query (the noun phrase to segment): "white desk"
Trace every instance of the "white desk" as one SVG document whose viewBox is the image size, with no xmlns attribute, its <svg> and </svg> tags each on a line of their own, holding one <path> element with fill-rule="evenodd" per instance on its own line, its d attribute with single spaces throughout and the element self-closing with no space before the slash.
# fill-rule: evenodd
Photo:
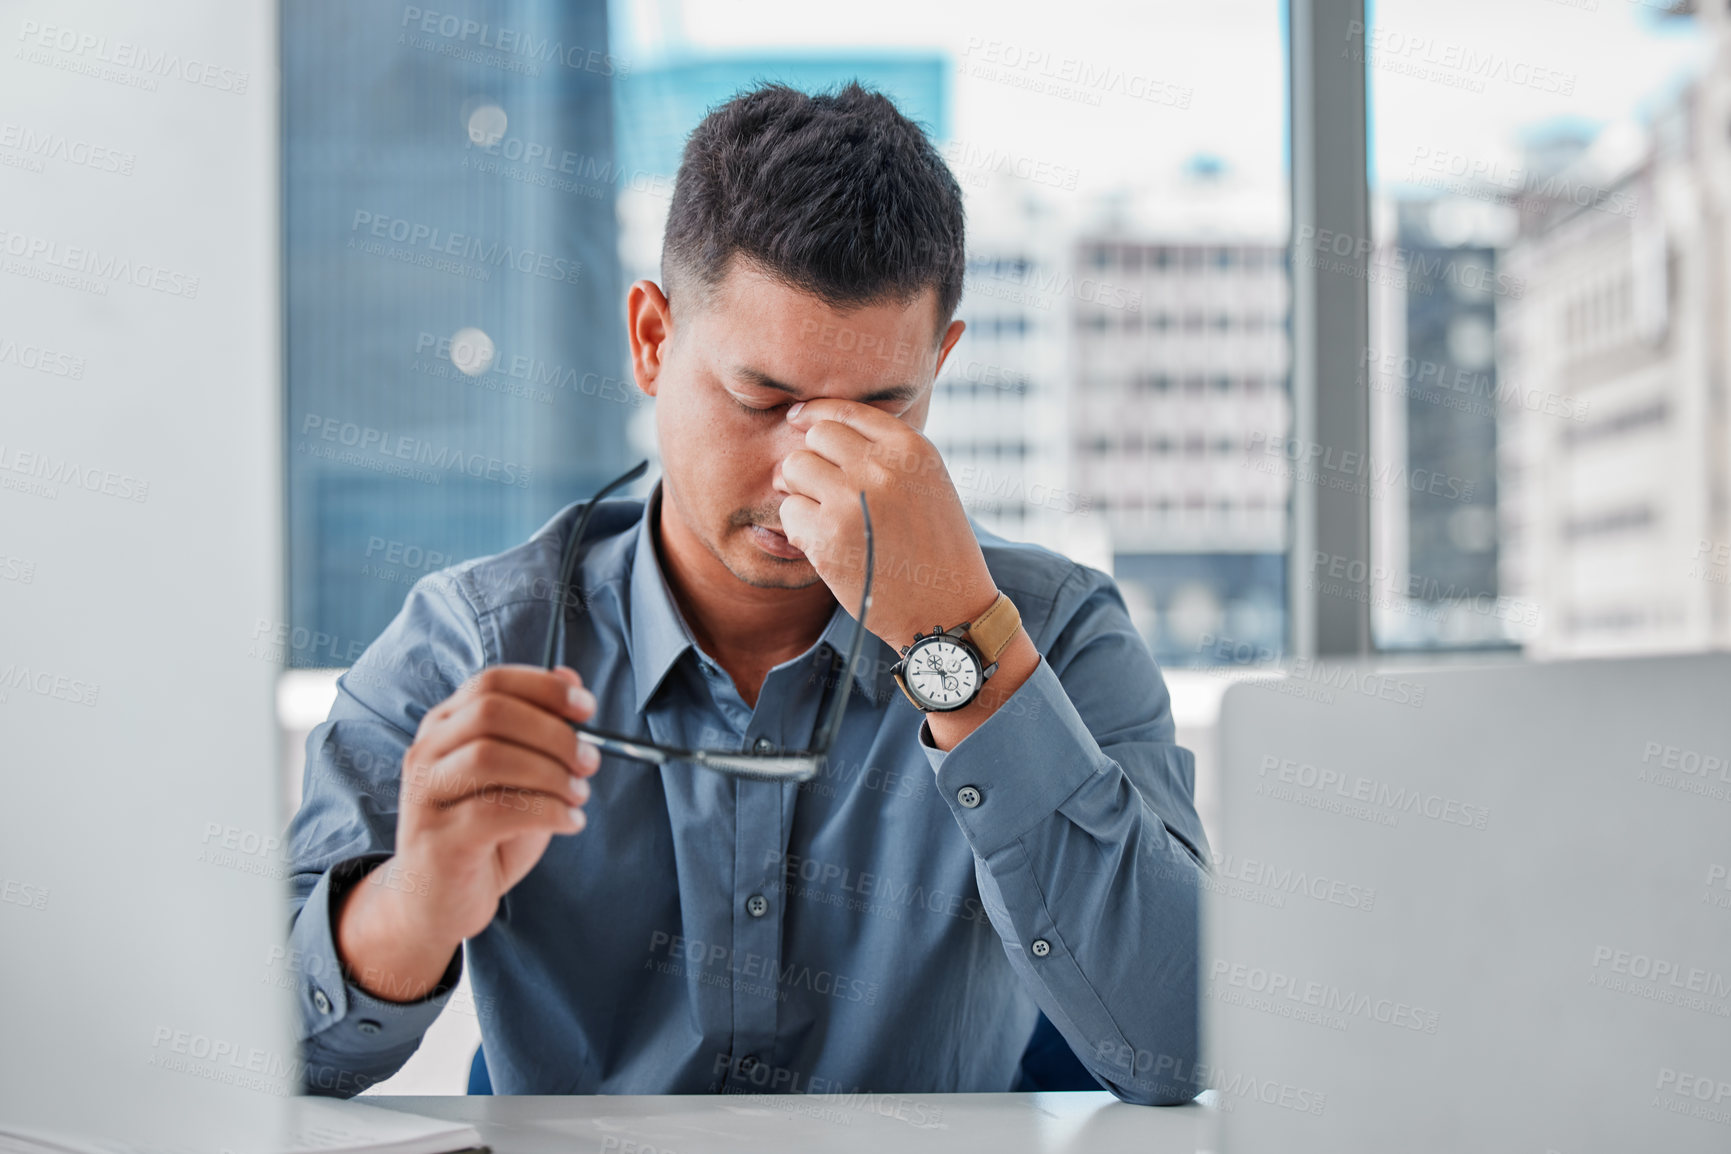
<svg viewBox="0 0 1731 1154">
<path fill-rule="evenodd" d="M 1191 1154 L 1209 1146 L 1214 1112 L 1202 1106 L 1146 1107 L 1122 1103 L 1102 1091 L 1028 1094 L 884 1094 L 850 1098 L 815 1095 L 557 1096 L 365 1096 L 365 1103 L 474 1125 L 496 1154 L 772 1154 L 778 1152 L 860 1154 L 919 1154 L 923 1152 L 1028 1154 Z"/>
</svg>

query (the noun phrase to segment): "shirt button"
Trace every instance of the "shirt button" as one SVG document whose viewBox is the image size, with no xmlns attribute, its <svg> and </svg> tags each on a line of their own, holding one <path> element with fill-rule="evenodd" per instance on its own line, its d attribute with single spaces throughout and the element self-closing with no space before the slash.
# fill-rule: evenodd
<svg viewBox="0 0 1731 1154">
<path fill-rule="evenodd" d="M 754 894 L 748 898 L 746 905 L 749 914 L 755 918 L 761 917 L 768 911 L 768 902 L 762 894 Z"/>
<path fill-rule="evenodd" d="M 324 991 L 314 988 L 312 996 L 313 1004 L 319 1013 L 324 1014 L 330 1013 L 332 1008 L 331 1003 Z"/>
<path fill-rule="evenodd" d="M 381 1023 L 373 1020 L 361 1020 L 357 1025 L 357 1029 L 363 1034 L 371 1036 L 379 1034 L 382 1029 Z"/>
<path fill-rule="evenodd" d="M 1033 954 L 1038 957 L 1043 957 L 1049 954 L 1051 948 L 1049 943 L 1046 939 L 1040 938 L 1032 941 L 1030 947 Z"/>
<path fill-rule="evenodd" d="M 968 785 L 961 788 L 956 795 L 959 803 L 965 808 L 973 809 L 979 806 L 983 800 L 983 796 L 980 790 L 974 786 Z"/>
<path fill-rule="evenodd" d="M 756 740 L 754 747 L 755 753 L 766 754 L 775 752 L 777 748 L 775 743 L 766 737 L 761 737 Z"/>
<path fill-rule="evenodd" d="M 748 1054 L 740 1059 L 739 1064 L 739 1070 L 743 1073 L 749 1074 L 750 1071 L 756 1067 L 757 1063 L 755 1056 Z"/>
</svg>

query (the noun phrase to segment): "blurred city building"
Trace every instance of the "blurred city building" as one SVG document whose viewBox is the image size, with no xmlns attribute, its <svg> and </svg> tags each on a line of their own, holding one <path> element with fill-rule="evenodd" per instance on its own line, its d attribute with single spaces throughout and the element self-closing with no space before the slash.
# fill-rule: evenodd
<svg viewBox="0 0 1731 1154">
<path fill-rule="evenodd" d="M 1071 401 L 1067 377 L 1069 300 L 1058 290 L 1069 273 L 1068 223 L 1057 205 L 1017 175 L 993 151 L 951 147 L 951 163 L 968 194 L 968 273 L 958 317 L 968 326 L 937 381 L 927 432 L 941 452 L 964 507 L 985 527 L 1011 539 L 1034 541 L 1109 570 L 1112 561 L 1105 528 L 1071 480 L 1065 429 Z"/>
<path fill-rule="evenodd" d="M 1604 132 L 1593 139 L 1557 142 L 1533 158 L 1534 172 L 1514 199 L 1522 230 L 1508 253 L 1507 268 L 1525 283 L 1524 295 L 1503 310 L 1499 332 L 1501 362 L 1526 391 L 1502 406 L 1501 580 L 1506 589 L 1546 609 L 1533 650 L 1544 655 L 1687 649 L 1731 644 L 1731 430 L 1728 425 L 1726 369 L 1731 328 L 1727 212 L 1731 207 L 1731 148 L 1726 123 L 1731 104 L 1731 22 L 1723 6 L 1701 5 L 1695 15 L 1711 49 L 1711 67 L 1640 131 Z"/>
<path fill-rule="evenodd" d="M 1497 491 L 1498 399 L 1508 383 L 1498 368 L 1494 336 L 1498 311 L 1522 286 L 1501 268 L 1501 250 L 1514 235 L 1514 211 L 1507 204 L 1450 193 L 1391 197 L 1376 205 L 1381 236 L 1393 238 L 1377 246 L 1370 261 L 1372 340 L 1360 359 L 1361 378 L 1368 388 L 1373 450 L 1363 472 L 1370 490 L 1374 531 L 1370 589 L 1372 619 L 1378 645 L 1388 649 L 1508 647 L 1532 636 L 1539 614 L 1535 605 L 1501 595 L 1498 578 Z"/>
<path fill-rule="evenodd" d="M 292 667 L 347 667 L 399 609 L 415 579 L 463 559 L 504 549 L 624 469 L 628 456 L 624 432 L 638 395 L 619 380 L 624 364 L 614 202 L 616 173 L 606 7 L 602 0 L 488 0 L 466 20 L 344 0 L 307 0 L 284 6 L 282 102 L 286 303 L 289 620 L 285 661 Z"/>
<path fill-rule="evenodd" d="M 1289 290 L 1284 220 L 1268 214 L 1266 198 L 1240 186 L 1215 161 L 1199 156 L 1164 186 L 1126 192 L 1097 206 L 1070 242 L 1068 404 L 1073 485 L 1108 532 L 1116 578 L 1157 659 L 1166 664 L 1210 664 L 1220 660 L 1208 639 L 1226 637 L 1267 654 L 1285 648 L 1289 477 L 1271 455 L 1291 434 Z"/>
</svg>

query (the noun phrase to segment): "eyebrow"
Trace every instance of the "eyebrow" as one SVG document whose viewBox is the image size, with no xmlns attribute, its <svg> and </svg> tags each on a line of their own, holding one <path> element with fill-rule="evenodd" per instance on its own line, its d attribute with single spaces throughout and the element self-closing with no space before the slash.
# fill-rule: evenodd
<svg viewBox="0 0 1731 1154">
<path fill-rule="evenodd" d="M 781 392 L 799 399 L 799 390 L 768 375 L 760 370 L 749 367 L 737 367 L 734 374 L 751 385 Z M 860 403 L 870 404 L 882 401 L 912 401 L 921 393 L 923 386 L 913 383 L 909 383 L 879 389 L 859 399 Z"/>
</svg>

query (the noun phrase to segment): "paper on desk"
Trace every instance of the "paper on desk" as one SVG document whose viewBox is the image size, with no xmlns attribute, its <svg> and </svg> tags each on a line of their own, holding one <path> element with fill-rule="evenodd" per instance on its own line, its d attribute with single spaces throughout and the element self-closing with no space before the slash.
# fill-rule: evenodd
<svg viewBox="0 0 1731 1154">
<path fill-rule="evenodd" d="M 315 1152 L 333 1154 L 442 1154 L 484 1146 L 479 1134 L 471 1125 L 434 1119 L 351 1101 L 314 1097 L 296 1098 L 291 1109 L 292 1139 L 284 1154 Z"/>
<path fill-rule="evenodd" d="M 438 1120 L 355 1102 L 316 1097 L 298 1097 L 290 1103 L 291 1138 L 281 1154 L 445 1154 L 484 1146 L 478 1132 L 469 1125 Z M 0 1127 L 0 1154 L 137 1154 L 132 1148 L 108 1141 Z"/>
</svg>

